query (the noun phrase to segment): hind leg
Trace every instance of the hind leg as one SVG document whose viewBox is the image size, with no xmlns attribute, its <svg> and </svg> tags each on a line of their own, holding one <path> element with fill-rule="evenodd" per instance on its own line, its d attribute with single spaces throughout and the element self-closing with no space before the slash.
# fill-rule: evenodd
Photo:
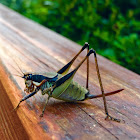
<svg viewBox="0 0 140 140">
<path fill-rule="evenodd" d="M 104 91 L 103 84 L 102 83 L 100 74 L 97 60 L 97 56 L 95 50 L 91 49 L 90 50 L 86 56 L 76 68 L 71 72 L 60 79 L 59 80 L 58 84 L 57 82 L 55 86 L 57 87 L 61 86 L 62 83 L 65 83 L 65 81 L 70 81 L 70 79 L 72 79 L 75 74 L 80 67 L 87 58 L 92 54 L 94 54 L 96 69 L 98 78 L 100 87 L 101 89 L 103 99 L 105 111 L 106 116 L 107 115 L 106 119 L 109 118 L 111 120 L 118 122 L 120 122 L 120 120 L 112 117 L 109 115 L 107 105 Z"/>
<path fill-rule="evenodd" d="M 74 58 L 71 58 L 73 59 L 69 62 L 63 67 L 59 70 L 57 72 L 58 74 L 62 74 L 63 75 L 67 74 L 71 66 L 76 59 L 82 51 L 86 49 L 87 47 L 87 54 L 89 50 L 89 44 L 86 42 L 79 52 L 76 54 Z M 89 61 L 87 58 L 87 67 L 88 67 L 89 63 Z M 87 69 L 88 69 L 88 68 L 87 68 Z"/>
</svg>

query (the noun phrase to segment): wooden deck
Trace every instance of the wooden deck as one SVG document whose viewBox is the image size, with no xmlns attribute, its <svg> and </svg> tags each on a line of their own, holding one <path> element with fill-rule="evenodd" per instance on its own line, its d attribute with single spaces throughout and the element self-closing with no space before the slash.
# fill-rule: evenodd
<svg viewBox="0 0 140 140">
<path fill-rule="evenodd" d="M 92 140 L 99 139 L 109 140 L 122 139 L 131 139 L 136 140 L 140 139 L 140 76 L 106 59 L 98 55 L 98 61 L 102 78 L 104 88 L 106 92 L 124 88 L 125 90 L 118 94 L 106 98 L 110 114 L 125 121 L 125 123 L 119 123 L 105 120 L 104 108 L 103 105 L 102 98 L 90 100 L 79 103 L 68 103 L 53 99 L 51 99 L 48 105 L 43 118 L 39 118 L 47 96 L 43 96 L 39 93 L 22 103 L 17 111 L 13 111 L 14 108 L 25 94 L 23 91 L 25 86 L 24 80 L 12 74 L 18 74 L 17 70 L 19 70 L 14 60 L 15 60 L 24 72 L 42 72 L 57 71 L 65 64 L 80 50 L 81 46 L 54 32 L 36 23 L 1 5 L 0 6 L 0 137 L 4 140 L 28 139 L 41 140 L 47 140 L 51 139 L 56 140 L 84 140 L 88 139 Z M 99 86 L 94 63 L 94 57 L 90 56 L 90 92 L 93 94 L 100 94 L 101 92 Z M 74 78 L 79 83 L 84 86 L 86 77 L 86 62 L 78 71 L 77 74 Z M 73 69 L 82 59 L 87 52 L 83 52 L 71 68 Z"/>
</svg>

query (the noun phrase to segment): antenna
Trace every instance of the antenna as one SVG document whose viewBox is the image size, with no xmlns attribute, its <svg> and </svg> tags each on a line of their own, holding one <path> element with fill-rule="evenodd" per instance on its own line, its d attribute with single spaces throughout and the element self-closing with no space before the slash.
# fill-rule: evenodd
<svg viewBox="0 0 140 140">
<path fill-rule="evenodd" d="M 12 74 L 12 75 L 17 76 L 22 78 L 22 76 L 16 74 Z"/>
<path fill-rule="evenodd" d="M 21 74 L 22 73 L 15 68 L 15 67 L 10 64 L 10 65 L 17 73 Z"/>
<path fill-rule="evenodd" d="M 24 75 L 23 71 L 21 69 L 15 60 L 13 58 L 13 60 L 16 64 L 22 74 Z"/>
</svg>

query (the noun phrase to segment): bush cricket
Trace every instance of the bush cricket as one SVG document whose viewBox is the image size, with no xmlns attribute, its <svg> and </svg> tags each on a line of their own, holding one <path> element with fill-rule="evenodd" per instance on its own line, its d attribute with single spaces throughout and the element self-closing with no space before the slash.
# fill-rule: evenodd
<svg viewBox="0 0 140 140">
<path fill-rule="evenodd" d="M 41 89 L 42 95 L 47 94 L 48 94 L 48 98 L 46 100 L 45 105 L 43 109 L 42 113 L 40 116 L 42 117 L 44 114 L 45 109 L 50 98 L 51 97 L 61 100 L 65 101 L 72 102 L 82 101 L 90 99 L 102 97 L 103 99 L 104 107 L 106 116 L 106 120 L 108 118 L 111 120 L 118 122 L 120 122 L 120 119 L 117 119 L 109 115 L 105 96 L 109 96 L 117 93 L 123 90 L 124 89 L 121 89 L 114 91 L 106 93 L 104 93 L 104 90 L 100 74 L 98 65 L 97 56 L 95 50 L 91 49 L 89 49 L 89 44 L 87 43 L 85 43 L 83 47 L 81 49 L 75 56 L 72 60 L 59 70 L 56 72 L 50 72 L 42 74 L 32 73 L 24 73 L 22 72 L 23 75 L 19 77 L 21 77 L 25 79 L 25 84 L 26 86 L 25 91 L 29 92 L 30 94 L 27 95 L 22 98 L 15 109 L 16 109 L 19 107 L 20 103 L 24 101 L 34 95 Z M 98 95 L 91 95 L 88 89 L 89 73 L 89 57 L 92 53 L 94 56 L 97 74 L 101 91 L 102 94 Z M 78 82 L 73 81 L 73 78 L 77 71 L 80 67 L 87 59 L 87 73 L 86 88 L 85 88 L 77 83 Z M 83 50 L 84 50 L 87 49 L 87 54 L 75 69 L 70 72 L 68 72 L 71 66 L 76 59 Z"/>
</svg>

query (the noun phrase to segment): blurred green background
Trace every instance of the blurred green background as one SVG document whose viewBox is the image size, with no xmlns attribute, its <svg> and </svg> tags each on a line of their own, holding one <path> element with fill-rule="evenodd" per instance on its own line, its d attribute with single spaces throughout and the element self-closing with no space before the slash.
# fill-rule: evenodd
<svg viewBox="0 0 140 140">
<path fill-rule="evenodd" d="M 98 54 L 102 55 L 119 64 L 139 74 L 140 74 L 140 30 L 140 0 L 0 0 L 0 2 L 15 10 L 25 16 L 53 30 L 82 45 L 86 42 L 89 42 L 90 46 L 94 48 Z"/>
</svg>

